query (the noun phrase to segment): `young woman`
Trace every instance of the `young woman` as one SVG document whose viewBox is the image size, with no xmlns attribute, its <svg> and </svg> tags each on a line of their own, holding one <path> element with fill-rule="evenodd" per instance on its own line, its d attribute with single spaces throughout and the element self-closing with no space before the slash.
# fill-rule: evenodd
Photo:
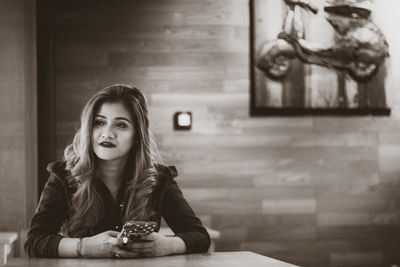
<svg viewBox="0 0 400 267">
<path fill-rule="evenodd" d="M 176 169 L 161 164 L 156 148 L 149 130 L 147 104 L 144 96 L 140 90 L 126 85 L 112 85 L 95 94 L 87 103 L 82 111 L 80 128 L 75 135 L 73 142 L 64 151 L 64 161 L 50 163 L 47 169 L 51 175 L 43 190 L 39 204 L 31 222 L 31 226 L 25 246 L 28 255 L 34 257 L 113 257 L 124 258 L 161 256 L 173 254 L 204 252 L 208 250 L 210 243 L 209 235 L 184 198 L 174 179 L 177 175 Z M 130 242 L 126 245 L 122 244 L 122 240 L 118 235 L 124 223 L 132 220 L 139 221 L 155 221 L 157 225 L 156 232 L 143 237 L 148 242 Z M 174 232 L 176 236 L 170 237 L 157 234 L 162 216 Z"/>
</svg>

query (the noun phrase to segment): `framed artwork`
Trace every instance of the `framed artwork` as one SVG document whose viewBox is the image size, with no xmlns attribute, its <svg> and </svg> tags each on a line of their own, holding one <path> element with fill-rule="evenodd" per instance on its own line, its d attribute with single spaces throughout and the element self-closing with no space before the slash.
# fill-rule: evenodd
<svg viewBox="0 0 400 267">
<path fill-rule="evenodd" d="M 251 116 L 274 115 L 316 115 L 320 114 L 335 115 L 390 115 L 390 109 L 387 105 L 385 87 L 386 67 L 385 63 L 388 57 L 388 45 L 384 35 L 372 20 L 373 5 L 370 0 L 351 1 L 341 0 L 332 1 L 318 0 L 250 0 L 251 31 L 251 99 L 250 112 Z"/>
</svg>

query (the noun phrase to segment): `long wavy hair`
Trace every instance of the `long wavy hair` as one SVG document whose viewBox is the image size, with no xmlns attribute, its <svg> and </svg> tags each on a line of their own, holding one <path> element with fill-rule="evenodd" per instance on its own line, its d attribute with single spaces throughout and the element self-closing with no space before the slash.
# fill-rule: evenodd
<svg viewBox="0 0 400 267">
<path fill-rule="evenodd" d="M 104 206 L 98 188 L 98 178 L 96 172 L 97 157 L 92 148 L 92 136 L 94 115 L 104 102 L 118 102 L 123 104 L 129 111 L 134 123 L 135 135 L 134 145 L 129 153 L 124 170 L 124 180 L 127 184 L 126 193 L 126 201 L 122 220 L 146 220 L 153 215 L 151 195 L 157 183 L 156 177 L 157 173 L 154 163 L 161 162 L 161 159 L 149 128 L 148 109 L 145 97 L 139 89 L 121 84 L 117 84 L 104 88 L 88 100 L 82 111 L 80 127 L 76 133 L 72 143 L 64 149 L 64 158 L 66 162 L 66 170 L 70 172 L 70 179 L 76 182 L 77 188 L 72 197 L 70 216 L 64 227 L 69 236 L 83 236 L 94 226 L 104 214 Z"/>
</svg>

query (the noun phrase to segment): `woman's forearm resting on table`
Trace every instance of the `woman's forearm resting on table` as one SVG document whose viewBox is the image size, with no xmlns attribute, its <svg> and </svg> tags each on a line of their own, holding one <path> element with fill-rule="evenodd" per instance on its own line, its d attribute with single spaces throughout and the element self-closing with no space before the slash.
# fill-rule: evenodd
<svg viewBox="0 0 400 267">
<path fill-rule="evenodd" d="M 75 238 L 62 238 L 58 246 L 58 256 L 61 257 L 79 257 L 79 249 L 81 252 L 83 256 L 84 254 L 82 253 L 83 245 L 83 239 Z M 80 241 L 82 243 L 79 245 Z"/>
<path fill-rule="evenodd" d="M 170 254 L 182 254 L 186 253 L 186 246 L 183 240 L 179 237 L 173 236 L 175 237 L 171 237 L 173 246 L 171 246 L 172 249 Z"/>
<path fill-rule="evenodd" d="M 81 239 L 77 238 L 63 238 L 60 242 L 58 248 L 58 257 L 79 257 L 83 256 L 86 257 L 107 258 L 112 257 L 119 249 L 122 244 L 122 239 L 117 237 L 119 232 L 110 230 L 90 237 L 86 237 Z"/>
<path fill-rule="evenodd" d="M 61 257 L 113 257 L 119 250 L 124 252 L 119 254 L 123 257 L 150 257 L 163 256 L 175 254 L 184 254 L 186 251 L 186 246 L 184 241 L 180 238 L 176 236 L 172 237 L 166 237 L 157 233 L 149 236 L 148 242 L 133 242 L 124 247 L 120 244 L 121 240 L 116 240 L 112 241 L 108 240 L 105 242 L 98 238 L 93 239 L 89 237 L 83 238 L 61 238 L 58 248 L 58 256 Z"/>
</svg>

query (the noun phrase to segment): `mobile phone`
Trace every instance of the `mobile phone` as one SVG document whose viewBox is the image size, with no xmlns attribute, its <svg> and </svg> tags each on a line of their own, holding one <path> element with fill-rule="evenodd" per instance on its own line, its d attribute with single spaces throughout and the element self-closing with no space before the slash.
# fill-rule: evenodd
<svg viewBox="0 0 400 267">
<path fill-rule="evenodd" d="M 122 237 L 123 243 L 123 244 L 127 244 L 130 241 L 140 240 L 142 236 L 149 234 L 155 231 L 157 223 L 153 221 L 127 221 L 123 226 L 120 234 L 119 237 Z"/>
</svg>

